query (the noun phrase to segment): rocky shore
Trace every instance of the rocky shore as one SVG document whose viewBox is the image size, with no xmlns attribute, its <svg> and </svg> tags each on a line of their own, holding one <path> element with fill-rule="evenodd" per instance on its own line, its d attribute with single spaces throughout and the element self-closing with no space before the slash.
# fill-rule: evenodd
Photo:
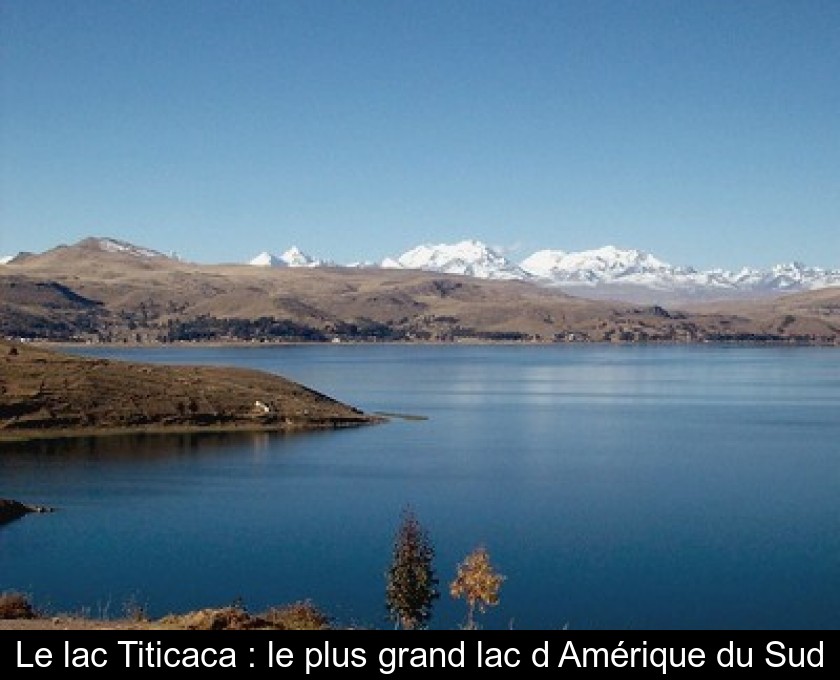
<svg viewBox="0 0 840 680">
<path fill-rule="evenodd" d="M 17 519 L 30 513 L 46 513 L 51 512 L 54 510 L 46 506 L 34 505 L 27 504 L 14 500 L 0 498 L 0 524 L 4 524 L 13 520 Z"/>
</svg>

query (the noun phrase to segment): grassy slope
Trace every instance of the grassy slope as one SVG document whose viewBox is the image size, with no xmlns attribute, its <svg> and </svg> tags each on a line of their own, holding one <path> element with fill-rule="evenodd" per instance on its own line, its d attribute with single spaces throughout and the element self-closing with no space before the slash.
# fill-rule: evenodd
<svg viewBox="0 0 840 680">
<path fill-rule="evenodd" d="M 0 341 L 0 438 L 149 430 L 176 431 L 246 428 L 244 429 L 285 431 L 360 425 L 377 422 L 376 418 L 280 376 L 247 369 L 203 366 L 166 366 L 76 357 L 55 351 L 7 341 Z"/>
</svg>

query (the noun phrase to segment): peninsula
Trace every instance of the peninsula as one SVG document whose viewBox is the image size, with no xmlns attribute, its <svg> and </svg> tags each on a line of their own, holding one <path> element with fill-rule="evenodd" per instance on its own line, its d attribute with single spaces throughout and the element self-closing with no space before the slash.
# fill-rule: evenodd
<svg viewBox="0 0 840 680">
<path fill-rule="evenodd" d="M 382 422 L 384 417 L 369 414 L 278 375 L 242 368 L 211 366 L 169 366 L 79 357 L 30 344 L 1 340 L 0 345 L 0 440 L 131 432 L 149 432 L 250 430 L 284 432 L 357 426 Z"/>
<path fill-rule="evenodd" d="M 19 502 L 15 500 L 0 498 L 0 525 L 4 524 L 18 518 L 30 513 L 43 513 L 50 512 L 53 510 L 45 506 L 32 505 Z"/>
</svg>

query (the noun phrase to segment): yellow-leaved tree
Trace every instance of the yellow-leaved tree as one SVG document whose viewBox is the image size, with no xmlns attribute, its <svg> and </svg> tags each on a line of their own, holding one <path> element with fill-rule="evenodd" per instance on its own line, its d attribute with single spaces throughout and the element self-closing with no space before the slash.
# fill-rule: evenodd
<svg viewBox="0 0 840 680">
<path fill-rule="evenodd" d="M 476 610 L 484 614 L 487 607 L 497 605 L 499 601 L 499 590 L 506 577 L 496 572 L 490 561 L 489 554 L 484 546 L 480 546 L 475 549 L 458 565 L 456 578 L 450 583 L 450 593 L 453 598 L 464 598 L 467 603 L 467 617 L 464 629 L 473 630 L 477 628 L 475 617 Z"/>
</svg>

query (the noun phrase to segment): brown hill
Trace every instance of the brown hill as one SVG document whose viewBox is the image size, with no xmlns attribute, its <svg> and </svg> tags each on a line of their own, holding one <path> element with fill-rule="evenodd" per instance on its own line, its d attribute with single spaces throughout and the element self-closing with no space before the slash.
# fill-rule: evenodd
<svg viewBox="0 0 840 680">
<path fill-rule="evenodd" d="M 144 257 L 130 251 L 103 248 L 101 239 L 90 239 L 25 258 L 0 268 L 0 334 L 15 337 L 114 342 L 391 340 L 396 341 L 630 341 L 699 342 L 720 340 L 835 344 L 840 336 L 838 318 L 826 306 L 803 306 L 795 315 L 796 323 L 785 322 L 790 313 L 772 302 L 740 303 L 736 307 L 677 310 L 618 302 L 588 300 L 526 282 L 481 280 L 469 277 L 408 270 L 336 268 L 266 268 L 247 265 L 196 265 L 160 255 Z"/>
<path fill-rule="evenodd" d="M 827 288 L 818 290 L 790 294 L 768 299 L 766 298 L 750 301 L 735 301 L 698 304 L 687 308 L 692 314 L 722 318 L 748 319 L 750 325 L 756 333 L 784 337 L 822 338 L 829 342 L 832 337 L 837 344 L 840 334 L 840 288 Z"/>
<path fill-rule="evenodd" d="M 0 439 L 133 431 L 171 431 L 244 429 L 284 431 L 363 425 L 381 420 L 282 377 L 248 369 L 202 366 L 167 366 L 75 357 L 51 350 L 0 340 Z"/>
</svg>

